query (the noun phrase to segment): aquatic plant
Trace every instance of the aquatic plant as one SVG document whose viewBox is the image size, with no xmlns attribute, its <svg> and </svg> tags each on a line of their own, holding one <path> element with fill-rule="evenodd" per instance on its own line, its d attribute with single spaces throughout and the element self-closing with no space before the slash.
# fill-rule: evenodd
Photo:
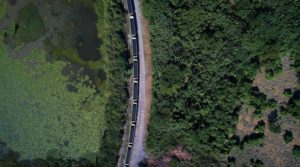
<svg viewBox="0 0 300 167">
<path fill-rule="evenodd" d="M 7 5 L 7 0 L 0 0 L 0 20 L 3 19 L 6 13 Z"/>
<path fill-rule="evenodd" d="M 17 45 L 20 44 L 37 40 L 40 37 L 44 34 L 45 34 L 45 26 L 43 21 L 41 17 L 37 8 L 33 4 L 29 4 L 27 5 L 19 11 L 18 16 L 18 20 L 16 25 L 15 26 L 15 37 Z"/>
<path fill-rule="evenodd" d="M 104 112 L 105 100 L 97 92 L 94 86 L 90 82 L 89 77 L 85 75 L 80 75 L 74 72 L 70 74 L 74 79 L 70 80 L 68 76 L 62 73 L 69 64 L 69 63 L 61 61 L 54 61 L 50 62 L 46 60 L 45 52 L 40 50 L 33 51 L 32 54 L 23 58 L 15 59 L 8 57 L 3 43 L 0 43 L 0 76 L 1 80 L 0 89 L 0 116 L 0 140 L 6 143 L 12 149 L 20 153 L 22 159 L 45 158 L 49 156 L 60 158 L 70 158 L 74 159 L 82 157 L 90 159 L 93 159 L 98 152 L 101 145 L 101 139 L 103 135 L 105 127 L 105 119 Z"/>
</svg>

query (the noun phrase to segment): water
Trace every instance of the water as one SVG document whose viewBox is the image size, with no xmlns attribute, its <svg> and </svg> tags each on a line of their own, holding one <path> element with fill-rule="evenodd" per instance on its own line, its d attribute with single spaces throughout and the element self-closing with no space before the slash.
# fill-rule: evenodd
<svg viewBox="0 0 300 167">
<path fill-rule="evenodd" d="M 9 4 L 13 6 L 16 5 L 17 1 L 18 0 L 9 0 Z"/>
<path fill-rule="evenodd" d="M 80 0 L 74 0 L 70 3 L 65 0 L 9 0 L 6 18 L 0 21 L 0 33 L 6 31 L 6 29 L 11 26 L 16 27 L 17 23 L 15 23 L 18 19 L 18 12 L 26 5 L 31 4 L 37 7 L 39 14 L 45 23 L 46 33 L 37 39 L 37 40 L 26 43 L 21 48 L 17 49 L 16 48 L 13 37 L 7 37 L 11 38 L 7 44 L 7 48 L 9 56 L 17 58 L 23 57 L 29 55 L 33 49 L 42 49 L 46 50 L 49 57 L 54 57 L 50 51 L 54 48 L 71 48 L 76 49 L 80 57 L 84 61 L 96 61 L 102 59 L 98 49 L 101 43 L 97 36 L 98 34 L 96 24 L 97 20 L 97 16 L 94 10 L 83 5 Z M 92 78 L 97 77 L 102 80 L 106 80 L 105 72 L 99 68 L 95 71 L 89 69 L 84 69 L 82 73 L 88 75 Z M 11 152 L 10 148 L 4 144 L 6 141 L 0 141 L 0 158 L 5 155 Z M 7 129 L 10 136 L 11 140 L 18 140 L 22 141 L 22 138 L 16 134 L 7 127 L 1 125 L 0 130 Z M 39 122 L 38 117 L 44 117 L 42 110 L 41 108 L 36 114 L 36 118 L 31 121 Z M 66 87 L 70 92 L 77 93 L 78 89 L 71 85 L 66 85 Z M 72 143 L 68 140 L 63 140 L 62 147 L 69 147 Z M 65 117 L 58 115 L 55 119 L 59 122 L 64 123 Z M 28 108 L 26 101 L 22 101 L 18 104 L 22 108 Z M 80 65 L 73 63 L 69 71 L 73 69 L 79 69 Z M 79 125 L 72 122 L 68 125 L 72 128 Z M 50 124 L 43 128 L 48 130 L 54 124 Z M 13 159 L 19 159 L 20 157 L 19 153 L 13 153 L 17 156 Z M 72 114 L 65 114 L 70 118 Z M 37 103 L 34 108 L 39 108 Z M 29 116 L 24 113 L 23 117 Z M 0 112 L 2 107 L 0 103 Z M 22 116 L 22 113 L 17 115 Z M 12 121 L 13 120 L 15 119 L 11 117 Z M 6 122 L 2 124 L 5 125 Z"/>
<path fill-rule="evenodd" d="M 9 4 L 6 18 L 0 22 L 0 29 L 2 32 L 6 28 L 10 26 L 13 22 L 17 20 L 18 16 L 18 12 L 26 5 L 31 4 L 35 5 L 38 9 L 40 15 L 43 19 L 46 27 L 47 33 L 39 39 L 26 44 L 21 49 L 16 51 L 14 45 L 10 45 L 9 52 L 11 56 L 16 57 L 20 57 L 25 56 L 29 54 L 33 48 L 44 49 L 45 47 L 45 39 L 50 40 L 52 44 L 56 47 L 71 48 L 76 48 L 79 54 L 81 59 L 85 61 L 92 61 L 99 60 L 101 57 L 98 49 L 100 45 L 100 41 L 97 37 L 97 33 L 98 35 L 96 24 L 97 20 L 97 16 L 93 9 L 91 9 L 82 4 L 81 0 L 72 0 L 71 3 L 66 1 L 60 0 L 43 0 L 45 1 L 37 0 L 24 0 L 20 1 L 16 0 L 9 0 Z"/>
</svg>

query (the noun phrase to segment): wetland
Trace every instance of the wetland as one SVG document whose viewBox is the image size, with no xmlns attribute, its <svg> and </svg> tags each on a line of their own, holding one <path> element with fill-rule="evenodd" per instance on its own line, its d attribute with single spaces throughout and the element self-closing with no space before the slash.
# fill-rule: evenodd
<svg viewBox="0 0 300 167">
<path fill-rule="evenodd" d="M 105 127 L 105 112 L 106 98 L 101 87 L 106 79 L 106 71 L 102 69 L 101 55 L 99 49 L 102 41 L 98 38 L 100 32 L 97 27 L 98 17 L 93 5 L 89 5 L 88 1 L 74 0 L 70 1 L 60 0 L 0 0 L 3 5 L 5 13 L 0 20 L 0 81 L 0 101 L 0 165 L 8 165 L 1 159 L 14 159 L 14 161 L 52 158 L 63 159 L 84 159 L 94 162 L 100 151 L 101 143 Z"/>
</svg>

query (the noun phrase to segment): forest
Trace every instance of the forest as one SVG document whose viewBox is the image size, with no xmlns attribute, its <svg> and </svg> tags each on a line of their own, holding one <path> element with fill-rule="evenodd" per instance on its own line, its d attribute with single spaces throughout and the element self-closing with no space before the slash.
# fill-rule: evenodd
<svg viewBox="0 0 300 167">
<path fill-rule="evenodd" d="M 222 163 L 222 157 L 230 152 L 233 147 L 242 147 L 243 143 L 257 143 L 264 136 L 260 132 L 264 126 L 257 127 L 257 133 L 244 141 L 235 135 L 236 125 L 239 112 L 244 105 L 255 107 L 255 115 L 259 117 L 266 109 L 274 108 L 279 110 L 281 114 L 291 116 L 299 120 L 300 116 L 299 90 L 295 89 L 289 92 L 291 97 L 287 105 L 278 104 L 274 99 L 269 99 L 252 84 L 257 73 L 264 69 L 268 80 L 273 79 L 282 72 L 281 57 L 287 57 L 293 62 L 292 67 L 297 73 L 298 79 L 300 75 L 300 1 L 263 0 L 233 0 L 227 1 L 223 0 L 209 1 L 177 0 L 144 0 L 143 5 L 144 14 L 150 23 L 151 41 L 154 68 L 153 101 L 149 134 L 146 145 L 151 155 L 158 156 L 177 146 L 183 146 L 194 156 L 190 162 L 178 162 L 178 166 L 212 166 Z"/>
<path fill-rule="evenodd" d="M 0 0 L 0 76 L 1 80 L 0 89 L 0 115 L 0 166 L 58 166 L 62 167 L 73 166 L 116 166 L 118 159 L 118 153 L 122 143 L 123 127 L 126 121 L 127 101 L 127 81 L 129 77 L 130 67 L 127 62 L 129 56 L 125 39 L 123 23 L 125 22 L 122 0 L 100 0 L 46 1 L 41 5 L 36 1 L 28 0 L 28 4 L 19 11 L 9 11 L 9 9 L 26 2 Z M 59 18 L 66 17 L 67 26 L 62 23 L 53 21 Z M 16 12 L 17 16 L 15 20 L 10 21 L 8 15 Z M 73 11 L 78 12 L 70 17 L 66 14 Z M 86 17 L 85 22 L 79 17 Z M 27 49 L 34 45 L 35 49 Z M 86 31 L 83 36 L 80 31 Z M 62 8 L 68 4 L 68 8 Z"/>
<path fill-rule="evenodd" d="M 107 59 L 106 58 L 107 66 L 107 77 L 109 82 L 108 89 L 110 91 L 110 95 L 105 110 L 106 116 L 107 128 L 102 139 L 103 144 L 100 150 L 101 154 L 98 161 L 98 166 L 103 166 L 112 167 L 116 166 L 119 156 L 119 150 L 121 146 L 122 142 L 123 133 L 123 127 L 126 121 L 127 102 L 128 98 L 127 85 L 128 79 L 130 75 L 130 67 L 128 63 L 128 59 L 130 55 L 127 48 L 127 43 L 126 45 L 123 23 L 125 23 L 125 18 L 123 4 L 121 0 L 100 0 L 101 4 L 96 5 L 98 6 L 105 5 L 98 10 L 106 12 L 98 15 L 99 19 L 105 21 L 97 23 L 100 27 L 105 26 L 106 33 L 104 37 L 100 38 L 106 40 L 104 47 L 100 49 Z"/>
</svg>

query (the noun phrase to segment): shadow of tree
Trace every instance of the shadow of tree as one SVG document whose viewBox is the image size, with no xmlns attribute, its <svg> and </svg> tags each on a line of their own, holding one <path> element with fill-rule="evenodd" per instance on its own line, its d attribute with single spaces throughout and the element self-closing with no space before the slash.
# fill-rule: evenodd
<svg viewBox="0 0 300 167">
<path fill-rule="evenodd" d="M 78 158 L 77 160 L 73 159 L 62 159 L 56 158 L 49 156 L 45 159 L 31 159 L 33 160 L 25 159 L 21 159 L 21 155 L 17 152 L 8 147 L 6 143 L 2 141 L 0 141 L 0 167 L 95 167 L 99 166 L 94 164 L 97 164 L 92 162 L 84 158 Z"/>
</svg>

